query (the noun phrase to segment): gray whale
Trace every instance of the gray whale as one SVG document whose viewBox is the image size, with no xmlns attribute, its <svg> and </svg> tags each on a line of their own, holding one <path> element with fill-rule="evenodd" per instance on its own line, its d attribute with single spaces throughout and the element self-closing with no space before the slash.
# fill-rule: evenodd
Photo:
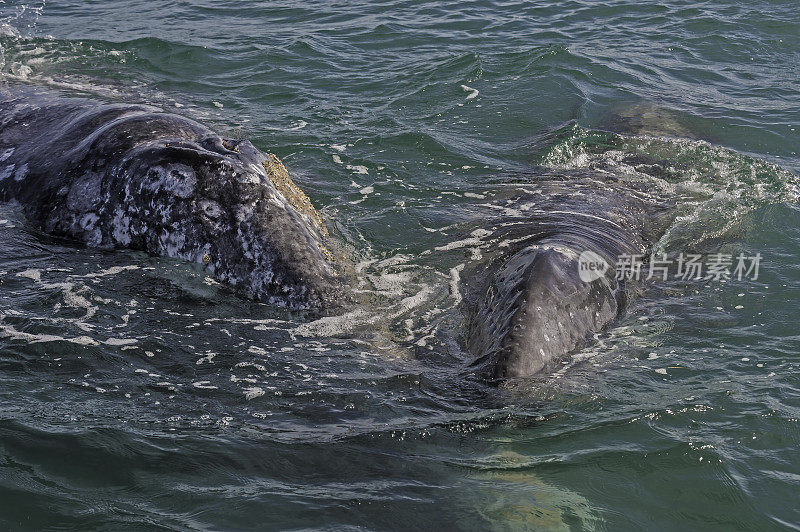
<svg viewBox="0 0 800 532">
<path fill-rule="evenodd" d="M 620 255 L 646 255 L 663 234 L 674 218 L 672 206 L 675 200 L 652 184 L 611 169 L 574 170 L 558 172 L 548 168 L 540 168 L 518 177 L 518 184 L 506 186 L 504 208 L 506 213 L 495 225 L 492 238 L 506 242 L 501 253 L 489 262 L 472 268 L 479 271 L 466 274 L 462 289 L 467 323 L 466 344 L 476 358 L 470 370 L 490 381 L 532 376 L 585 345 L 620 314 L 637 283 L 617 278 L 616 263 Z M 579 257 L 589 251 L 610 267 L 601 275 L 586 279 L 580 275 Z M 629 162 L 658 172 L 660 161 L 640 159 Z"/>
<path fill-rule="evenodd" d="M 105 249 L 129 248 L 195 262 L 221 281 L 242 289 L 248 294 L 275 304 L 330 313 L 352 304 L 340 266 L 326 247 L 327 230 L 307 196 L 295 185 L 278 157 L 260 152 L 249 142 L 223 138 L 198 122 L 148 106 L 103 104 L 80 98 L 62 98 L 26 86 L 0 88 L 0 201 L 19 201 L 29 219 L 43 231 Z M 612 266 L 620 254 L 646 254 L 672 220 L 671 204 L 645 183 L 614 171 L 594 170 L 561 172 L 541 167 L 520 178 L 517 185 L 504 187 L 506 215 L 494 225 L 495 236 L 511 243 L 489 264 L 476 264 L 479 274 L 465 275 L 462 289 L 467 321 L 467 348 L 477 356 L 471 370 L 490 380 L 531 376 L 581 346 L 619 316 L 631 287 L 615 277 L 614 267 L 590 282 L 579 276 L 578 257 L 589 250 Z M 630 161 L 658 171 L 659 161 Z"/>
<path fill-rule="evenodd" d="M 295 185 L 277 156 L 262 153 L 247 141 L 223 138 L 197 122 L 147 106 L 97 103 L 83 98 L 65 98 L 25 86 L 6 86 L 0 89 L 0 201 L 18 201 L 31 221 L 43 231 L 105 249 L 128 248 L 195 262 L 219 280 L 239 288 L 250 296 L 289 307 L 327 312 L 337 309 L 346 298 L 336 262 L 325 245 L 327 231 L 307 196 Z"/>
</svg>

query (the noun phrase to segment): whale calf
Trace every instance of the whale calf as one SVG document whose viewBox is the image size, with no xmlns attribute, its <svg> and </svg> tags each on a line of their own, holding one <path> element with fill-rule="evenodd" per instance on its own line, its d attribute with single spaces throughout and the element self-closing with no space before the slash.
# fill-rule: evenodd
<svg viewBox="0 0 800 532">
<path fill-rule="evenodd" d="M 502 251 L 463 283 L 464 307 L 467 317 L 466 346 L 476 358 L 470 370 L 490 381 L 532 376 L 579 348 L 614 320 L 623 308 L 632 288 L 624 279 L 617 279 L 616 264 L 620 256 L 646 255 L 672 222 L 674 199 L 660 189 L 656 179 L 651 182 L 611 169 L 572 170 L 560 172 L 547 168 L 539 168 L 523 176 L 505 190 L 504 216 L 494 225 L 492 239 L 503 242 Z M 637 160 L 630 163 L 657 169 L 660 162 Z M 588 263 L 605 267 L 592 271 L 581 271 Z"/>
<path fill-rule="evenodd" d="M 29 220 L 41 230 L 105 249 L 129 248 L 195 262 L 220 281 L 243 290 L 247 295 L 291 308 L 333 313 L 346 299 L 337 264 L 326 246 L 327 232 L 319 214 L 276 156 L 260 152 L 250 142 L 223 138 L 198 122 L 148 106 L 98 103 L 84 98 L 66 98 L 26 86 L 0 87 L 0 201 L 18 201 Z"/>
</svg>

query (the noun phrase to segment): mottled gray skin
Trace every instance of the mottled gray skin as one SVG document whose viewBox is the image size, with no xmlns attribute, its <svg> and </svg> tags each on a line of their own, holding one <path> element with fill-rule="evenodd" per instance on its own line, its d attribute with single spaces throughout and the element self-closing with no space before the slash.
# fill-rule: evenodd
<svg viewBox="0 0 800 532">
<path fill-rule="evenodd" d="M 522 178 L 522 183 L 507 190 L 506 215 L 497 224 L 493 238 L 512 243 L 465 282 L 465 305 L 468 318 L 467 341 L 469 350 L 479 357 L 472 368 L 485 379 L 497 380 L 534 375 L 581 347 L 616 318 L 624 306 L 631 287 L 616 279 L 615 263 L 621 254 L 645 254 L 662 235 L 672 219 L 669 202 L 658 200 L 658 194 L 645 183 L 604 171 L 573 171 L 561 173 L 543 169 Z M 611 266 L 601 278 L 585 283 L 579 276 L 578 258 L 583 251 L 594 251 Z"/>
<path fill-rule="evenodd" d="M 95 103 L 84 99 L 60 97 L 26 87 L 0 88 L 0 201 L 18 201 L 33 224 L 48 233 L 73 239 L 103 249 L 129 248 L 198 263 L 217 279 L 241 289 L 250 296 L 293 308 L 326 311 L 338 308 L 345 299 L 337 269 L 323 243 L 324 230 L 312 209 L 300 209 L 277 189 L 264 164 L 268 157 L 248 142 L 224 139 L 199 123 L 146 106 Z"/>
</svg>

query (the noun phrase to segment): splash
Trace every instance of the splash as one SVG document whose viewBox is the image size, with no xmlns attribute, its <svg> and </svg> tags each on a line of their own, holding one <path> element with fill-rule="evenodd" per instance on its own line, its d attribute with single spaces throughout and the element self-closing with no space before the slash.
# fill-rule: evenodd
<svg viewBox="0 0 800 532">
<path fill-rule="evenodd" d="M 559 132 L 556 141 L 540 155 L 538 163 L 559 170 L 587 169 L 613 172 L 639 180 L 643 186 L 668 193 L 677 200 L 677 219 L 656 248 L 663 249 L 678 246 L 700 248 L 710 241 L 723 238 L 739 228 L 743 219 L 758 208 L 777 203 L 797 203 L 800 199 L 800 177 L 773 163 L 701 140 L 647 136 L 629 136 L 585 129 L 572 125 Z"/>
</svg>

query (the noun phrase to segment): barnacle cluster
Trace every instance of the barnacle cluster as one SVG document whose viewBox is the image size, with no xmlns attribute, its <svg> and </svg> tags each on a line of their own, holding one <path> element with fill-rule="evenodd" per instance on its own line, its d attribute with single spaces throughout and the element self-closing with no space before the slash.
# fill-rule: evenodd
<svg viewBox="0 0 800 532">
<path fill-rule="evenodd" d="M 307 195 L 293 182 L 285 166 L 275 154 L 267 153 L 267 159 L 262 163 L 272 183 L 276 188 L 300 213 L 308 216 L 313 222 L 323 236 L 327 236 L 328 232 L 318 212 L 314 207 Z"/>
</svg>

